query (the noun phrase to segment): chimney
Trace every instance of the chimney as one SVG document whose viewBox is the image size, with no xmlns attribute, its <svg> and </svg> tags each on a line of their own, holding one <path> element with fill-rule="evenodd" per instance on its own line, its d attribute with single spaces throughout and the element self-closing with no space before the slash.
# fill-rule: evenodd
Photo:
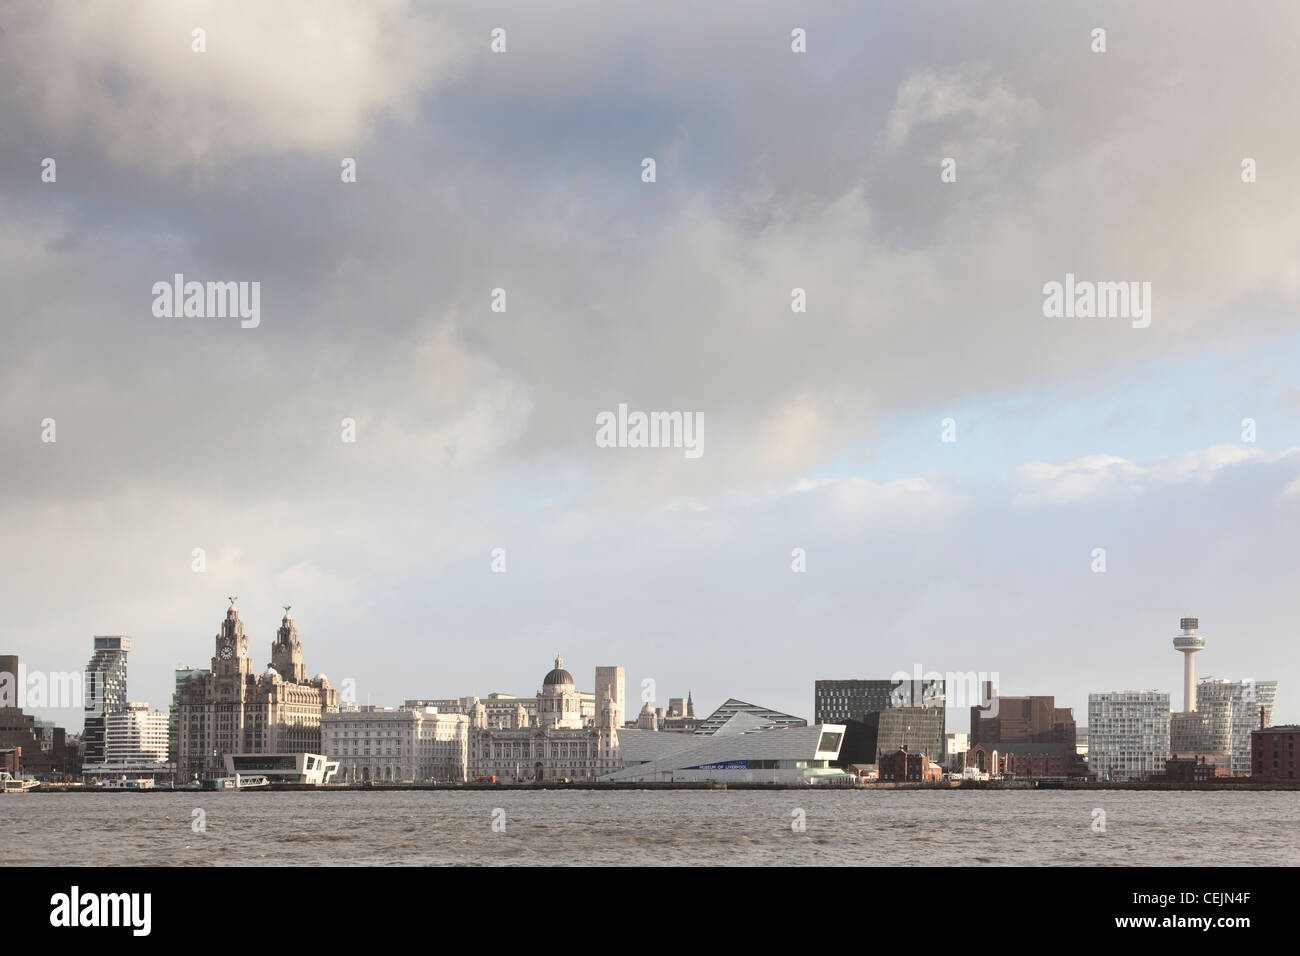
<svg viewBox="0 0 1300 956">
<path fill-rule="evenodd" d="M 1259 710 L 1260 720 L 1260 730 L 1265 730 L 1265 708 L 1261 706 Z"/>
</svg>

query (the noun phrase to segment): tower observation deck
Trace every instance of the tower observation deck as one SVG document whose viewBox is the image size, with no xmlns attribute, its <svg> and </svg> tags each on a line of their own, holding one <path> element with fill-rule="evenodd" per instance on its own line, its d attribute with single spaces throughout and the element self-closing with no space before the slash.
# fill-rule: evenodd
<svg viewBox="0 0 1300 956">
<path fill-rule="evenodd" d="M 1195 666 L 1193 655 L 1205 647 L 1205 638 L 1196 633 L 1199 623 L 1197 618 L 1187 617 L 1180 620 L 1181 633 L 1173 639 L 1174 648 L 1184 655 L 1184 712 L 1193 712 L 1196 708 Z"/>
</svg>

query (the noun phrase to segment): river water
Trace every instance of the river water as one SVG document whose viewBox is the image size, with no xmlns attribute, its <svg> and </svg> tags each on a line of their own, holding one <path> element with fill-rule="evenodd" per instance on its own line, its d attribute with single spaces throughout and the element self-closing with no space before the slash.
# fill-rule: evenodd
<svg viewBox="0 0 1300 956">
<path fill-rule="evenodd" d="M 0 865 L 526 865 L 535 864 L 654 865 L 723 864 L 758 865 L 918 864 L 929 865 L 1300 865 L 1300 792 L 984 791 L 568 791 L 182 792 L 90 794 L 19 794 L 0 796 Z"/>
</svg>

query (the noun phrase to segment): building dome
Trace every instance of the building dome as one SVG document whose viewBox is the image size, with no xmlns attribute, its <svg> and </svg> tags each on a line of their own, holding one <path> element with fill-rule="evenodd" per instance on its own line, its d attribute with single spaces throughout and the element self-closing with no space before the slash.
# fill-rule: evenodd
<svg viewBox="0 0 1300 956">
<path fill-rule="evenodd" d="M 547 687 L 561 685 L 574 685 L 574 680 L 571 674 L 563 668 L 563 659 L 557 655 L 555 662 L 555 667 L 544 677 L 543 686 Z"/>
<path fill-rule="evenodd" d="M 314 680 L 320 683 L 322 686 L 327 687 L 331 686 L 328 677 L 323 673 L 319 673 L 315 676 Z"/>
<path fill-rule="evenodd" d="M 278 682 L 282 681 L 282 677 L 276 669 L 272 667 L 268 667 L 263 675 L 263 679 L 270 680 L 274 682 Z"/>
</svg>

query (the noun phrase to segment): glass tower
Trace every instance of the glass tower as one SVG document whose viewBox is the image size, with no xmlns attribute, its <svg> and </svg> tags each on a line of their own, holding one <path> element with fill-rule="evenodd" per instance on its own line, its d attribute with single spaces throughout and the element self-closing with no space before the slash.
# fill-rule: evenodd
<svg viewBox="0 0 1300 956">
<path fill-rule="evenodd" d="M 105 718 L 107 714 L 123 710 L 127 704 L 127 656 L 132 648 L 132 638 L 128 636 L 94 636 L 93 641 L 93 653 L 87 665 L 85 677 L 85 726 L 83 734 L 83 765 L 101 764 L 106 760 L 105 737 Z"/>
</svg>

